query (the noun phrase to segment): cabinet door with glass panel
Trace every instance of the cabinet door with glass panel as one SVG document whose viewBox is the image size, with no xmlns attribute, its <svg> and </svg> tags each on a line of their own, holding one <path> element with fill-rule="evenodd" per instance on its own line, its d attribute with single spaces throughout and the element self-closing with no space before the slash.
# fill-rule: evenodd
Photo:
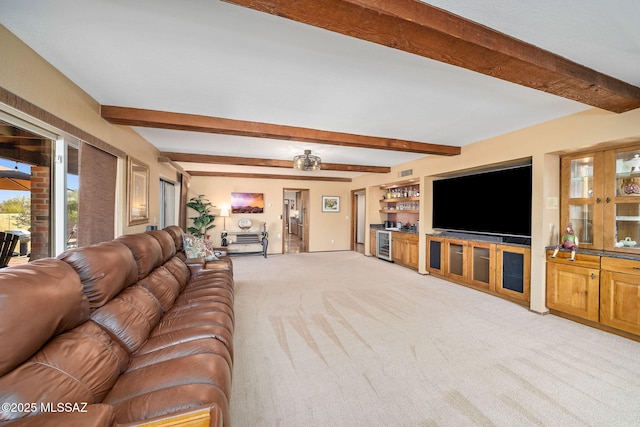
<svg viewBox="0 0 640 427">
<path fill-rule="evenodd" d="M 580 248 L 595 249 L 603 249 L 603 218 L 604 214 L 603 207 L 605 203 L 604 188 L 604 152 L 594 152 L 579 155 L 563 157 L 561 163 L 562 184 L 561 191 L 561 224 L 560 237 L 564 234 L 566 226 L 571 223 Z"/>
<path fill-rule="evenodd" d="M 614 150 L 610 150 L 605 153 L 605 174 L 606 178 L 605 189 L 604 218 L 604 249 L 620 252 L 640 253 L 640 147 L 631 148 L 628 147 Z"/>
</svg>

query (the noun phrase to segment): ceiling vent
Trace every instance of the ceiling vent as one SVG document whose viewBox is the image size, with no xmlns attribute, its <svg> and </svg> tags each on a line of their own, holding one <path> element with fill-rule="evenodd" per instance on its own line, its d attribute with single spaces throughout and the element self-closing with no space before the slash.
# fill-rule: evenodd
<svg viewBox="0 0 640 427">
<path fill-rule="evenodd" d="M 412 169 L 409 169 L 399 172 L 399 177 L 404 177 L 413 175 L 413 171 Z"/>
</svg>

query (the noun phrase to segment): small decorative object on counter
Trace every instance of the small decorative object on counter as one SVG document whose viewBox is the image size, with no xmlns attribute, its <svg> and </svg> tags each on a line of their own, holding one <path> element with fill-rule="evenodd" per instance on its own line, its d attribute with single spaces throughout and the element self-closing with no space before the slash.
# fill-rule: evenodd
<svg viewBox="0 0 640 427">
<path fill-rule="evenodd" d="M 625 239 L 619 241 L 615 246 L 618 247 L 635 247 L 637 243 L 637 242 L 632 240 L 630 237 L 626 237 Z"/>
<path fill-rule="evenodd" d="M 552 255 L 551 258 L 555 258 L 560 248 L 562 248 L 571 250 L 571 257 L 569 258 L 570 262 L 575 260 L 575 252 L 579 244 L 578 239 L 574 232 L 573 228 L 572 223 L 569 223 L 566 228 L 566 233 L 563 235 L 561 244 L 557 246 Z"/>
<path fill-rule="evenodd" d="M 628 178 L 624 179 L 622 188 L 624 193 L 628 195 L 640 195 L 640 178 L 636 177 L 634 178 Z"/>
<path fill-rule="evenodd" d="M 241 218 L 238 222 L 238 227 L 243 231 L 247 231 L 251 228 L 252 224 L 252 222 L 250 219 L 246 218 Z"/>
</svg>

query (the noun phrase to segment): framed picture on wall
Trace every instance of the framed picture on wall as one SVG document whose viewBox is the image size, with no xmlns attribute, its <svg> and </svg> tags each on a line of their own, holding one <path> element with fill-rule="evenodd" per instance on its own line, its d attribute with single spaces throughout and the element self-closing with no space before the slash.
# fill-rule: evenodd
<svg viewBox="0 0 640 427">
<path fill-rule="evenodd" d="M 338 196 L 322 196 L 322 212 L 339 212 L 340 210 L 340 197 Z"/>
<path fill-rule="evenodd" d="M 264 213 L 264 193 L 247 193 L 231 192 L 231 209 L 234 214 L 242 213 L 247 214 L 259 214 Z"/>
<path fill-rule="evenodd" d="M 127 189 L 128 217 L 128 225 L 130 226 L 149 222 L 149 169 L 147 165 L 131 157 L 128 157 Z"/>
</svg>

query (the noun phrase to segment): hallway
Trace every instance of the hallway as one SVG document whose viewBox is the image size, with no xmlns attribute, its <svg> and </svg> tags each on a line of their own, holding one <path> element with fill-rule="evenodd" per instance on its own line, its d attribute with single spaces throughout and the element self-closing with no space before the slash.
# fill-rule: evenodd
<svg viewBox="0 0 640 427">
<path fill-rule="evenodd" d="M 284 253 L 297 253 L 306 252 L 306 249 L 304 243 L 297 234 L 287 233 L 284 239 Z"/>
</svg>

